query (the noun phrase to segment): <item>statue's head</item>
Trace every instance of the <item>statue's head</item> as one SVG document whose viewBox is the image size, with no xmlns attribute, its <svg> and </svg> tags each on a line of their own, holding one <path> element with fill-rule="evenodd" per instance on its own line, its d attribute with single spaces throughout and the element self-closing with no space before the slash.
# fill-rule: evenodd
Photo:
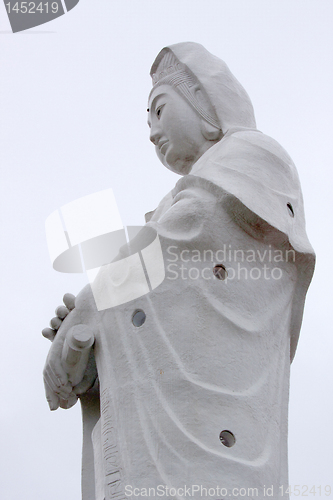
<svg viewBox="0 0 333 500">
<path fill-rule="evenodd" d="M 151 129 L 150 134 L 150 139 L 155 146 L 158 156 L 162 162 L 164 164 L 173 171 L 183 175 L 189 173 L 192 166 L 202 155 L 206 151 L 222 137 L 222 133 L 221 128 L 206 121 L 188 101 L 170 85 L 164 84 L 156 87 L 150 95 L 149 105 L 148 123 Z M 198 88 L 197 93 L 201 92 Z"/>
<path fill-rule="evenodd" d="M 255 123 L 252 105 L 245 91 L 231 73 L 223 61 L 213 56 L 200 45 L 193 43 L 181 43 L 164 49 L 159 53 L 152 67 L 151 72 L 153 87 L 149 97 L 148 108 L 148 123 L 151 128 L 150 138 L 155 145 L 157 154 L 164 165 L 176 172 L 183 175 L 189 173 L 193 164 L 212 146 L 221 139 L 226 131 L 233 126 L 255 128 Z"/>
</svg>

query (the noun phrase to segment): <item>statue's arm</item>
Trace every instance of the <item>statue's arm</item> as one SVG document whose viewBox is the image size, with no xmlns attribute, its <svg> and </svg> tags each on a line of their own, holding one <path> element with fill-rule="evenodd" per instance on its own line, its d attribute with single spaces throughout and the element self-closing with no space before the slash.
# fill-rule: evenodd
<svg viewBox="0 0 333 500">
<path fill-rule="evenodd" d="M 288 236 L 271 225 L 265 220 L 242 203 L 239 199 L 232 195 L 229 195 L 224 201 L 224 207 L 225 209 L 236 224 L 244 231 L 255 239 L 260 240 L 264 243 L 272 245 L 288 245 Z"/>
<path fill-rule="evenodd" d="M 270 224 L 240 201 L 240 199 L 228 192 L 223 190 L 221 186 L 209 180 L 202 177 L 189 175 L 184 177 L 177 183 L 173 193 L 173 198 L 171 206 L 163 215 L 158 222 L 160 226 L 179 226 L 184 234 L 184 222 L 187 230 L 190 224 L 198 229 L 200 224 L 204 223 L 205 227 L 216 231 L 221 220 L 219 213 L 228 214 L 231 220 L 244 231 L 254 238 L 270 244 L 276 243 L 280 245 L 288 242 L 288 237 Z"/>
</svg>

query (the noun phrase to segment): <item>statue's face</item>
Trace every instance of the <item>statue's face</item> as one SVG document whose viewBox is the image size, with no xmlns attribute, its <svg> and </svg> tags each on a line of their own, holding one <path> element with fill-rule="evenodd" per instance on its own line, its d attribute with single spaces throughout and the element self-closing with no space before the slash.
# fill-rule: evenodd
<svg viewBox="0 0 333 500">
<path fill-rule="evenodd" d="M 192 108 L 190 104 L 169 85 L 161 85 L 154 90 L 150 97 L 148 107 L 148 124 L 151 128 L 150 139 L 155 146 L 157 154 L 163 164 L 178 174 L 184 175 L 190 172 L 192 166 L 200 157 L 212 144 L 212 143 L 205 138 L 202 132 L 202 119 L 198 113 Z"/>
</svg>

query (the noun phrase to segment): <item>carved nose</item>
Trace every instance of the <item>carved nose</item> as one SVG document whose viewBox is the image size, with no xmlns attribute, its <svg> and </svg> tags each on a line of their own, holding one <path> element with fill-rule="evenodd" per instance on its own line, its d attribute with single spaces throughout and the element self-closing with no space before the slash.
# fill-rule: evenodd
<svg viewBox="0 0 333 500">
<path fill-rule="evenodd" d="M 150 141 L 155 145 L 157 145 L 160 138 L 160 134 L 155 130 L 151 130 L 150 137 Z"/>
</svg>

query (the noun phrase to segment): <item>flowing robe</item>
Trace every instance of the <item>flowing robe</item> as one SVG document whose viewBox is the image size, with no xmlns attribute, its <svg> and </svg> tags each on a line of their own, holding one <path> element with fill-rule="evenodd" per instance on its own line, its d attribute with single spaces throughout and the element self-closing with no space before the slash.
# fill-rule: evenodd
<svg viewBox="0 0 333 500">
<path fill-rule="evenodd" d="M 163 283 L 149 293 L 127 303 L 99 312 L 100 328 L 94 345 L 100 384 L 101 417 L 93 432 L 96 491 L 96 500 L 135 498 L 146 490 L 150 497 L 181 498 L 190 491 L 193 498 L 223 498 L 217 487 L 226 489 L 228 497 L 235 488 L 246 488 L 246 498 L 265 498 L 264 488 L 273 487 L 274 498 L 281 498 L 279 487 L 288 485 L 287 424 L 290 361 L 295 351 L 302 317 L 305 295 L 313 273 L 314 255 L 305 233 L 302 197 L 296 170 L 289 156 L 276 142 L 257 131 L 238 127 L 228 131 L 222 140 L 205 153 L 194 166 L 191 173 L 181 178 L 155 211 L 147 225 L 157 230 L 163 253 L 166 274 Z M 234 446 L 226 448 L 219 439 L 222 430 L 230 431 L 236 437 Z M 216 264 L 224 264 L 228 274 L 225 280 L 214 278 L 213 269 Z M 136 309 L 144 311 L 147 320 L 137 328 L 131 320 Z M 108 279 L 108 267 L 96 278 L 101 282 Z M 131 286 L 130 271 L 122 286 Z"/>
</svg>

